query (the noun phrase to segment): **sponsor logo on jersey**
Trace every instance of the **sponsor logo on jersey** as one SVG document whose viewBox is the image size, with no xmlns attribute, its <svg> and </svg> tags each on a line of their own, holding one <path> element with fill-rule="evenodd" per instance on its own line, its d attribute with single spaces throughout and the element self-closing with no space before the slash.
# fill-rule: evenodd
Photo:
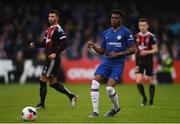
<svg viewBox="0 0 180 124">
<path fill-rule="evenodd" d="M 129 36 L 128 40 L 133 40 L 133 38 L 132 34 L 130 35 Z"/>
<path fill-rule="evenodd" d="M 108 45 L 111 45 L 117 47 L 122 47 L 122 43 L 120 42 L 109 42 Z"/>
</svg>

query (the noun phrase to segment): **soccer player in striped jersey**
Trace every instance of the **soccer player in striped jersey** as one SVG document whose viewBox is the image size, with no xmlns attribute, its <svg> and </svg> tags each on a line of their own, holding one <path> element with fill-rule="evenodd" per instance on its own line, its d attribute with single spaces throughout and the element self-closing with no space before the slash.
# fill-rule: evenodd
<svg viewBox="0 0 180 124">
<path fill-rule="evenodd" d="M 31 48 L 36 48 L 45 47 L 47 50 L 47 56 L 45 64 L 43 68 L 42 73 L 39 80 L 40 88 L 40 103 L 35 106 L 37 109 L 46 107 L 45 106 L 45 100 L 47 92 L 47 83 L 49 83 L 50 87 L 54 88 L 56 90 L 61 93 L 65 94 L 69 99 L 73 108 L 74 106 L 75 108 L 77 96 L 72 93 L 68 90 L 60 83 L 58 83 L 57 77 L 57 73 L 59 68 L 60 62 L 60 54 L 65 48 L 66 50 L 67 44 L 66 35 L 65 35 L 63 30 L 59 24 L 58 25 L 59 17 L 59 11 L 57 10 L 50 10 L 48 20 L 49 18 L 50 27 L 46 30 L 44 38 L 45 39 L 41 42 L 31 42 L 30 45 Z"/>
<path fill-rule="evenodd" d="M 157 41 L 155 37 L 152 33 L 148 31 L 149 26 L 148 21 L 146 18 L 141 18 L 140 20 L 139 18 L 138 27 L 139 25 L 140 32 L 136 34 L 135 43 L 136 41 L 137 51 L 135 56 L 136 60 L 136 79 L 137 87 L 139 91 L 139 92 L 143 98 L 142 104 L 141 104 L 142 106 L 147 105 L 148 100 L 145 94 L 144 88 L 143 86 L 143 82 L 142 80 L 144 72 L 147 76 L 150 83 L 149 89 L 150 97 L 149 101 L 149 105 L 153 105 L 154 101 L 155 87 L 154 73 L 153 66 L 153 55 L 157 53 L 158 52 Z"/>
</svg>

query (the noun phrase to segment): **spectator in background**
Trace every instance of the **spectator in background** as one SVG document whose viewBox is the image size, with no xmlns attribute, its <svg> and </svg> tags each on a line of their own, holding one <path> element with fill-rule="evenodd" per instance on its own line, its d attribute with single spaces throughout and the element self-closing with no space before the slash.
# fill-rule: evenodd
<svg viewBox="0 0 180 124">
<path fill-rule="evenodd" d="M 180 45 L 178 44 L 180 44 L 178 40 L 179 39 L 174 39 L 174 41 L 172 45 L 171 44 L 172 56 L 174 59 L 180 59 Z"/>
<path fill-rule="evenodd" d="M 11 59 L 15 58 L 19 48 L 23 48 L 24 55 L 24 59 L 36 59 L 39 51 L 35 51 L 37 54 L 34 54 L 26 47 L 28 43 L 33 41 L 37 39 L 40 33 L 47 25 L 47 14 L 50 9 L 55 6 L 58 8 L 62 9 L 63 18 L 62 21 L 65 31 L 68 35 L 71 47 L 67 49 L 64 55 L 67 59 L 80 59 L 85 56 L 92 58 L 97 56 L 97 55 L 86 52 L 87 56 L 85 53 L 82 53 L 82 48 L 90 35 L 94 40 L 98 33 L 102 31 L 108 24 L 107 18 L 109 17 L 108 13 L 113 7 L 117 7 L 121 6 L 129 15 L 127 15 L 126 25 L 131 28 L 132 31 L 136 32 L 138 28 L 135 26 L 138 20 L 136 19 L 140 16 L 149 16 L 152 25 L 151 30 L 156 34 L 158 38 L 167 37 L 164 39 L 168 39 L 168 42 L 162 39 L 160 44 L 164 42 L 168 43 L 171 48 L 167 48 L 175 59 L 180 59 L 180 54 L 175 51 L 174 48 L 179 51 L 180 43 L 179 45 L 180 38 L 179 23 L 180 17 L 175 10 L 165 10 L 159 6 L 158 10 L 163 10 L 158 13 L 157 9 L 152 9 L 148 6 L 153 6 L 155 3 L 147 2 L 140 2 L 142 3 L 131 1 L 116 1 L 118 0 L 110 1 L 103 1 L 103 6 L 101 1 L 91 1 L 87 4 L 83 3 L 83 1 L 74 1 L 70 2 L 64 1 L 57 1 L 51 2 L 46 0 L 42 2 L 38 1 L 32 2 L 34 1 L 23 2 L 25 1 L 18 2 L 13 4 L 9 3 L 8 4 L 3 1 L 0 2 L 0 12 L 4 14 L 2 16 L 0 19 L 0 42 L 1 51 L 0 55 L 2 59 Z M 80 37 L 79 39 L 76 34 L 78 34 Z M 74 55 L 70 56 L 72 52 Z M 158 0 L 156 3 L 160 3 Z M 77 42 L 78 39 L 80 42 Z M 176 43 L 172 42 L 176 41 Z M 143 4 L 143 6 L 140 5 Z"/>
<path fill-rule="evenodd" d="M 14 62 L 13 61 L 14 69 L 13 73 L 14 75 L 14 80 L 15 82 L 19 82 L 20 80 L 20 76 L 22 75 L 24 68 L 24 58 L 23 51 L 18 51 Z"/>
<path fill-rule="evenodd" d="M 159 62 L 157 72 L 157 79 L 158 83 L 172 83 L 173 81 L 173 76 L 174 70 L 172 66 L 173 64 L 173 60 L 169 53 L 167 45 L 164 43 L 163 43 L 160 48 L 160 50 L 158 54 L 158 58 Z"/>
</svg>

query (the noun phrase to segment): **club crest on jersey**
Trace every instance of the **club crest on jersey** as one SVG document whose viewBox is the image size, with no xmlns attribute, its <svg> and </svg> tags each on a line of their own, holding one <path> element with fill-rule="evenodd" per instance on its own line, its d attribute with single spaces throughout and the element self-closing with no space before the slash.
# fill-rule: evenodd
<svg viewBox="0 0 180 124">
<path fill-rule="evenodd" d="M 144 41 L 147 43 L 149 43 L 149 38 L 148 38 Z"/>
<path fill-rule="evenodd" d="M 138 38 L 135 40 L 138 42 L 141 40 Z"/>
<path fill-rule="evenodd" d="M 54 30 L 53 30 L 50 35 L 52 36 L 54 32 Z"/>
<path fill-rule="evenodd" d="M 122 38 L 119 34 L 117 37 L 117 40 L 120 40 Z"/>
</svg>

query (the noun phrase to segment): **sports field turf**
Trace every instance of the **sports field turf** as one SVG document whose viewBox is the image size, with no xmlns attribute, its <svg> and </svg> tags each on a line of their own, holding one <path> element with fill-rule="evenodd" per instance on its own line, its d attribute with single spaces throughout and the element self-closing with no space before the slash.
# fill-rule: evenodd
<svg viewBox="0 0 180 124">
<path fill-rule="evenodd" d="M 115 117 L 111 118 L 107 118 L 103 117 L 104 113 L 111 109 L 111 105 L 109 99 L 106 94 L 105 85 L 102 85 L 100 89 L 100 118 L 88 118 L 88 115 L 92 112 L 90 96 L 90 85 L 74 85 L 66 84 L 65 86 L 69 89 L 79 95 L 77 107 L 72 110 L 70 106 L 69 100 L 64 95 L 60 94 L 56 91 L 48 87 L 48 91 L 46 103 L 46 110 L 38 110 L 38 116 L 37 120 L 33 121 L 33 123 L 60 122 L 79 123 L 111 123 L 118 122 L 116 123 L 125 122 L 180 122 L 180 85 L 158 85 L 156 89 L 155 101 L 155 105 L 152 107 L 147 106 L 142 108 L 140 105 L 141 99 L 139 95 L 137 90 L 136 85 L 119 85 L 115 88 L 119 96 L 119 101 L 122 109 Z M 24 85 L 15 85 L 17 84 L 9 85 L 0 85 L 0 122 L 9 122 L 7 123 L 14 122 L 16 123 L 25 122 L 21 119 L 20 114 L 23 107 L 29 106 L 33 106 L 38 103 L 39 99 L 39 85 L 29 83 Z M 148 90 L 149 92 L 148 86 L 146 86 L 146 92 L 149 96 Z"/>
</svg>

